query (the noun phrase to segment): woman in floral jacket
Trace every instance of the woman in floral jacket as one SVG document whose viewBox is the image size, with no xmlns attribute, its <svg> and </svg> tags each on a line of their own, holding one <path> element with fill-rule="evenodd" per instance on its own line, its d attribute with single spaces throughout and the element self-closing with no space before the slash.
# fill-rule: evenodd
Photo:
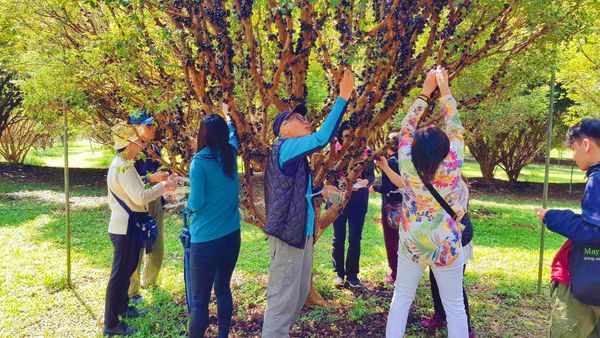
<svg viewBox="0 0 600 338">
<path fill-rule="evenodd" d="M 467 319 L 462 292 L 464 256 L 462 252 L 461 239 L 462 229 L 459 221 L 465 213 L 468 199 L 468 188 L 460 177 L 464 159 L 464 129 L 459 119 L 455 100 L 450 93 L 447 70 L 439 68 L 429 72 L 424 83 L 423 92 L 413 104 L 402 123 L 399 145 L 399 162 L 400 176 L 391 170 L 383 157 L 377 163 L 395 185 L 399 186 L 403 192 L 403 205 L 402 222 L 399 234 L 398 272 L 386 330 L 386 337 L 404 337 L 408 313 L 422 274 L 426 267 L 430 266 L 438 283 L 441 298 L 447 317 L 449 337 L 468 337 Z M 445 131 L 433 125 L 417 130 L 418 123 L 427 106 L 427 101 L 437 85 L 440 90 L 442 107 L 445 120 Z M 455 213 L 454 219 L 436 199 L 425 184 L 430 185 L 446 202 Z"/>
</svg>

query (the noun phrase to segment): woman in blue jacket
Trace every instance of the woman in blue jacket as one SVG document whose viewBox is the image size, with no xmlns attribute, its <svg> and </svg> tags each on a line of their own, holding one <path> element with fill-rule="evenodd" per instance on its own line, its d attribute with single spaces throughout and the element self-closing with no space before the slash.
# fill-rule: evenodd
<svg viewBox="0 0 600 338">
<path fill-rule="evenodd" d="M 213 283 L 217 300 L 218 316 L 218 337 L 227 337 L 230 329 L 233 306 L 230 281 L 237 262 L 240 248 L 240 215 L 238 205 L 239 190 L 236 155 L 237 149 L 237 141 L 233 124 L 228 125 L 221 116 L 215 114 L 204 117 L 198 132 L 198 151 L 193 158 L 190 169 L 190 194 L 187 207 L 192 211 L 190 228 L 191 240 L 190 271 L 192 300 L 189 324 L 189 337 L 203 337 L 208 326 L 209 313 L 208 309 Z M 225 104 L 222 111 L 227 115 L 227 108 Z"/>
</svg>

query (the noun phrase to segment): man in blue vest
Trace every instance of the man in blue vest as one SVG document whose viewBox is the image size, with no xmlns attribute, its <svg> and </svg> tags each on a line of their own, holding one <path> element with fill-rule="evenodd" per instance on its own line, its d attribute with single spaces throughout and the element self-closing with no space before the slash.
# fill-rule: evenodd
<svg viewBox="0 0 600 338">
<path fill-rule="evenodd" d="M 267 292 L 267 304 L 263 326 L 262 336 L 266 338 L 289 337 L 290 328 L 297 319 L 309 292 L 311 281 L 315 220 L 314 210 L 312 200 L 316 192 L 313 188 L 308 156 L 319 151 L 327 145 L 335 135 L 346 109 L 346 104 L 352 93 L 354 85 L 354 79 L 351 70 L 345 70 L 340 85 L 340 93 L 331 111 L 317 132 L 311 133 L 310 125 L 305 117 L 306 109 L 303 104 L 298 106 L 293 110 L 277 114 L 273 124 L 274 134 L 278 137 L 268 155 L 265 179 L 266 224 L 264 231 L 269 235 L 268 239 L 271 259 Z M 326 198 L 329 191 L 336 188 L 328 186 L 323 189 L 323 194 Z"/>
</svg>

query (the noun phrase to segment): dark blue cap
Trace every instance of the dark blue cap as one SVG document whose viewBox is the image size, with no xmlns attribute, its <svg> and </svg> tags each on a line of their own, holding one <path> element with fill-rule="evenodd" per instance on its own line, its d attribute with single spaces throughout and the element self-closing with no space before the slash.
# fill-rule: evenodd
<svg viewBox="0 0 600 338">
<path fill-rule="evenodd" d="M 292 114 L 296 113 L 305 116 L 307 112 L 306 106 L 302 104 L 298 104 L 292 111 L 285 111 L 278 114 L 275 118 L 272 126 L 275 136 L 279 136 L 279 134 L 280 128 L 284 121 L 289 118 Z"/>
<path fill-rule="evenodd" d="M 154 119 L 147 113 L 143 110 L 139 110 L 129 115 L 130 123 L 133 125 L 151 125 L 154 123 Z"/>
</svg>

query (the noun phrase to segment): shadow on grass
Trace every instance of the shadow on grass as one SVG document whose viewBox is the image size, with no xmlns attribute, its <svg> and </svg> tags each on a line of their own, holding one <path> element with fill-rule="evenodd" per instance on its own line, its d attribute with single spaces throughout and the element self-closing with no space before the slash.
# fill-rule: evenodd
<svg viewBox="0 0 600 338">
<path fill-rule="evenodd" d="M 100 325 L 102 325 L 103 321 L 103 314 L 96 314 L 93 309 L 86 301 L 83 297 L 78 291 L 76 287 L 77 286 L 72 285 L 69 290 L 70 290 L 80 303 L 86 310 L 88 314 L 94 321 Z"/>
<path fill-rule="evenodd" d="M 31 201 L 21 201 L 6 195 L 0 194 L 0 229 L 5 228 L 10 228 L 19 227 L 44 215 L 51 215 L 53 211 L 57 209 L 60 205 Z"/>
<path fill-rule="evenodd" d="M 108 222 L 110 214 L 106 206 L 99 206 L 92 208 L 87 208 L 83 210 L 73 210 L 71 213 L 71 244 L 72 256 L 75 262 L 78 258 L 85 258 L 91 265 L 109 268 L 111 263 L 113 250 L 107 231 Z M 51 242 L 57 248 L 62 249 L 66 249 L 66 228 L 65 224 L 64 213 L 54 214 L 51 221 L 44 224 L 32 235 L 32 239 L 40 243 L 45 242 Z"/>
</svg>

